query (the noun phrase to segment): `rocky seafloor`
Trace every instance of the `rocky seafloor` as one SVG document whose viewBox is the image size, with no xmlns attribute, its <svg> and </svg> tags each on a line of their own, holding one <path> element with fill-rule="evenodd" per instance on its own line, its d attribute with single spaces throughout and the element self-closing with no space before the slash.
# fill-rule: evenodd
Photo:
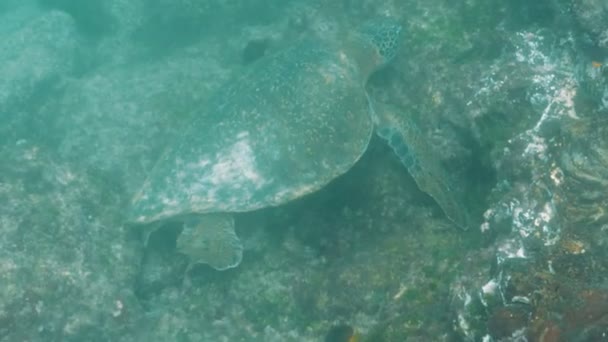
<svg viewBox="0 0 608 342">
<path fill-rule="evenodd" d="M 599 341 L 608 339 L 608 194 L 608 2 L 596 0 L 480 1 L 450 2 L 446 1 L 142 0 L 5 0 L 0 3 L 0 331 L 0 341 L 323 341 L 333 326 L 347 324 L 356 330 L 360 342 L 407 341 Z M 431 197 L 420 191 L 388 147 L 375 138 L 357 166 L 322 190 L 283 206 L 237 215 L 235 225 L 246 246 L 241 266 L 221 273 L 201 264 L 186 272 L 187 260 L 174 250 L 178 226 L 169 224 L 152 235 L 146 248 L 138 231 L 125 223 L 126 207 L 161 152 L 177 136 L 195 109 L 203 108 L 212 91 L 261 59 L 305 37 L 320 39 L 342 29 L 355 30 L 360 23 L 375 16 L 392 16 L 404 26 L 402 49 L 394 61 L 370 79 L 367 90 L 374 99 L 391 104 L 413 118 L 459 184 L 474 223 L 464 232 L 449 221 Z"/>
</svg>

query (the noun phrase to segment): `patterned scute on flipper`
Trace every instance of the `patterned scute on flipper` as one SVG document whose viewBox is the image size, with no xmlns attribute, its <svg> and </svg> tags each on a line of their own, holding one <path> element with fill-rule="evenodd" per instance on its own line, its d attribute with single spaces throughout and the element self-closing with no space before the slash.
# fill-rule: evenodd
<svg viewBox="0 0 608 342">
<path fill-rule="evenodd" d="M 387 141 L 389 145 L 402 163 L 403 163 L 406 168 L 411 169 L 416 165 L 416 159 L 415 157 L 403 138 L 403 136 L 396 130 L 389 127 L 384 127 L 378 130 L 378 135 Z"/>
</svg>

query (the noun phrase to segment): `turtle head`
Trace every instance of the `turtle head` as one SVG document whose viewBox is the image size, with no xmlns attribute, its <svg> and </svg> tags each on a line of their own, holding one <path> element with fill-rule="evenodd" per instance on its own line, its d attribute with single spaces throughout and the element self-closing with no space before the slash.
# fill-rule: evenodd
<svg viewBox="0 0 608 342">
<path fill-rule="evenodd" d="M 365 22 L 357 32 L 351 35 L 351 39 L 347 40 L 349 56 L 355 60 L 364 80 L 367 80 L 370 75 L 390 62 L 396 55 L 399 48 L 401 38 L 402 28 L 401 24 L 393 18 L 387 17 L 381 17 Z"/>
<path fill-rule="evenodd" d="M 362 27 L 360 32 L 363 38 L 372 44 L 380 58 L 378 67 L 381 67 L 391 61 L 396 55 L 398 51 L 402 32 L 402 26 L 398 21 L 393 18 L 387 17 L 383 17 L 367 21 Z"/>
</svg>

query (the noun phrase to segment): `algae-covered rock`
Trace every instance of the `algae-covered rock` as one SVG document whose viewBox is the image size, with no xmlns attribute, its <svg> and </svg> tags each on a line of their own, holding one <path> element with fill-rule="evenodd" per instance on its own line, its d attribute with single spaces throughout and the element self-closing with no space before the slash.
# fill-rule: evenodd
<svg viewBox="0 0 608 342">
<path fill-rule="evenodd" d="M 592 341 L 606 328 L 606 322 L 595 312 L 606 312 L 603 303 L 587 310 L 577 304 L 603 296 L 602 284 L 597 277 L 606 268 L 602 246 L 606 240 L 600 237 L 606 217 L 602 208 L 605 204 L 605 155 L 606 135 L 600 118 L 603 110 L 596 99 L 591 106 L 586 102 L 589 95 L 580 73 L 582 62 L 585 68 L 597 67 L 577 49 L 580 37 L 562 40 L 558 48 L 553 44 L 561 35 L 570 36 L 574 27 L 559 31 L 527 31 L 513 34 L 514 55 L 503 59 L 513 58 L 519 66 L 510 70 L 510 77 L 486 80 L 501 87 L 515 79 L 521 88 L 519 102 L 512 110 L 521 109 L 519 124 L 507 126 L 511 133 L 492 151 L 492 160 L 498 172 L 491 203 L 485 212 L 481 232 L 491 240 L 494 259 L 490 277 L 485 280 L 481 277 L 463 287 L 454 284 L 455 317 L 460 334 L 467 339 L 491 338 L 511 341 L 523 338 L 531 340 L 547 338 L 558 340 L 577 338 Z M 501 98 L 493 86 L 484 89 L 490 99 Z M 510 63 L 499 60 L 496 71 Z M 487 257 L 488 249 L 472 254 Z M 492 111 L 485 114 L 498 116 L 501 112 Z M 501 133 L 509 132 L 496 127 Z M 588 312 L 587 320 L 581 317 Z M 571 318 L 577 323 L 569 324 Z"/>
<path fill-rule="evenodd" d="M 74 63 L 75 51 L 79 38 L 72 18 L 64 13 L 57 11 L 43 12 L 35 7 L 27 5 L 0 13 L 0 34 L 3 38 L 0 41 L 0 108 L 4 122 L 0 126 L 0 143 L 13 143 L 20 138 L 19 132 L 32 128 L 27 126 L 34 119 L 32 114 L 46 99 L 54 85 L 57 81 L 71 72 Z"/>
<path fill-rule="evenodd" d="M 606 2 L 599 0 L 574 0 L 572 6 L 573 12 L 578 23 L 584 30 L 591 35 L 591 38 L 596 46 L 606 49 L 608 49 L 608 5 Z"/>
<path fill-rule="evenodd" d="M 68 163 L 63 162 L 44 147 L 22 140 L 15 144 L 4 145 L 0 151 L 0 200 L 3 204 L 0 210 L 0 282 L 0 341 L 56 341 L 117 340 L 128 333 L 141 311 L 131 288 L 140 256 L 136 240 L 128 239 L 127 230 L 122 225 L 117 204 L 120 200 L 108 185 Z"/>
<path fill-rule="evenodd" d="M 162 59 L 136 65 L 120 66 L 107 66 L 82 78 L 65 82 L 59 95 L 41 108 L 39 124 L 53 129 L 46 133 L 49 144 L 56 147 L 61 157 L 88 168 L 104 174 L 119 184 L 126 193 L 132 193 L 136 189 L 164 148 L 204 101 L 211 89 L 228 74 L 211 56 L 205 56 L 203 51 L 195 48 Z"/>
</svg>

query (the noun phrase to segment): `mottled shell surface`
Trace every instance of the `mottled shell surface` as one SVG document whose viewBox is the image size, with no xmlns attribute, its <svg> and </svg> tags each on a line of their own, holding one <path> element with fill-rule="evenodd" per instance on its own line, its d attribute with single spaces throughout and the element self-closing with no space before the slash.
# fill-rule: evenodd
<svg viewBox="0 0 608 342">
<path fill-rule="evenodd" d="M 219 89 L 205 108 L 195 115 L 179 140 L 163 154 L 133 201 L 129 221 L 140 223 L 147 223 L 181 215 L 221 212 L 239 212 L 279 205 L 317 190 L 352 167 L 367 148 L 373 128 L 369 104 L 364 88 L 365 80 L 356 63 L 347 52 L 331 44 L 312 42 L 303 42 L 278 54 L 259 61 L 243 74 Z"/>
</svg>

